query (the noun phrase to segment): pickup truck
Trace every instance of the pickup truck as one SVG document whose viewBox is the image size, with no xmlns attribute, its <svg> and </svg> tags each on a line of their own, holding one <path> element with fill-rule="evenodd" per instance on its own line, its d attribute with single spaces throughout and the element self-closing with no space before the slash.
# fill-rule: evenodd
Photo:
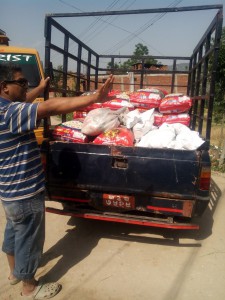
<svg viewBox="0 0 225 300">
<path fill-rule="evenodd" d="M 41 148 L 43 161 L 46 171 L 46 183 L 49 200 L 61 203 L 62 208 L 46 207 L 46 211 L 58 214 L 106 221 L 126 223 L 165 228 L 178 229 L 200 229 L 196 219 L 202 216 L 209 202 L 210 192 L 211 166 L 209 152 L 211 128 L 215 87 L 215 77 L 222 27 L 222 5 L 198 6 L 116 11 L 103 11 L 86 13 L 50 14 L 46 15 L 45 22 L 45 75 L 60 74 L 61 85 L 55 87 L 55 91 L 63 96 L 79 95 L 84 91 L 95 89 L 102 83 L 109 73 L 115 73 L 114 87 L 123 86 L 125 90 L 132 88 L 147 88 L 150 84 L 145 81 L 149 77 L 153 85 L 160 86 L 160 82 L 154 83 L 160 76 L 168 76 L 169 80 L 165 83 L 161 83 L 161 87 L 173 93 L 182 91 L 191 97 L 193 105 L 190 111 L 190 129 L 198 131 L 204 142 L 197 150 L 156 149 L 110 145 L 98 145 L 91 143 L 73 143 L 66 141 L 57 141 L 53 139 L 46 121 L 45 138 Z M 140 61 L 140 67 L 129 71 L 136 80 L 120 82 L 122 71 L 114 68 L 119 60 L 132 58 L 132 55 L 101 55 L 86 45 L 72 33 L 54 19 L 65 18 L 97 17 L 110 15 L 121 16 L 146 14 L 159 13 L 174 13 L 174 18 L 181 13 L 190 13 L 195 10 L 200 13 L 206 10 L 215 10 L 216 14 L 203 35 L 190 57 L 176 56 L 141 56 Z M 145 61 L 150 58 L 172 62 L 172 69 L 154 68 L 145 69 Z M 189 67 L 186 71 L 180 70 L 176 64 L 180 61 L 185 61 Z M 55 43 L 53 37 L 55 33 L 63 37 L 61 43 Z M 63 63 L 60 71 L 54 59 L 58 55 Z M 74 83 L 74 89 L 68 88 L 68 83 L 72 76 Z M 70 44 L 75 44 L 76 51 L 70 51 Z M 187 79 L 180 83 L 179 78 L 183 76 Z M 109 63 L 106 68 L 103 63 L 106 59 Z M 67 120 L 64 114 L 62 122 Z M 87 54 L 85 60 L 83 52 Z M 85 75 L 81 72 L 85 69 Z"/>
</svg>

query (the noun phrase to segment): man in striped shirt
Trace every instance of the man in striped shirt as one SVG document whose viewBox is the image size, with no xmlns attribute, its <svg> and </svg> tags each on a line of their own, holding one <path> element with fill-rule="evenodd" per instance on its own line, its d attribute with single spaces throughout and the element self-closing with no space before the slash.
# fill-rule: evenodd
<svg viewBox="0 0 225 300">
<path fill-rule="evenodd" d="M 27 94 L 28 82 L 18 67 L 7 65 L 0 65 L 0 196 L 6 215 L 7 221 L 2 249 L 6 253 L 10 269 L 10 273 L 9 280 L 11 284 L 15 284 L 22 280 L 23 283 L 21 295 L 26 296 L 32 296 L 36 299 L 50 298 L 57 294 L 61 288 L 60 284 L 56 283 L 47 283 L 43 284 L 36 281 L 34 277 L 39 264 L 43 249 L 45 234 L 44 187 L 44 175 L 40 157 L 39 148 L 33 130 L 37 127 L 39 122 L 42 118 L 60 114 L 65 114 L 94 103 L 110 100 L 107 95 L 114 76 L 110 75 L 106 82 L 95 94 L 79 97 L 64 97 L 54 98 L 41 103 L 29 103 L 34 99 L 40 95 L 44 90 L 50 78 L 41 80 L 40 85 Z"/>
</svg>

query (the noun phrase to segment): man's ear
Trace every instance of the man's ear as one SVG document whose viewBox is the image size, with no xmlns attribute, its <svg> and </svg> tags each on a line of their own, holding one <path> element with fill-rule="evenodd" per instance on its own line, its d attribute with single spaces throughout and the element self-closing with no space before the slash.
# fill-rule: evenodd
<svg viewBox="0 0 225 300">
<path fill-rule="evenodd" d="M 5 82 L 1 82 L 3 83 L 0 83 L 0 92 L 3 93 L 3 92 L 7 94 L 8 92 L 8 88 L 6 83 Z"/>
</svg>

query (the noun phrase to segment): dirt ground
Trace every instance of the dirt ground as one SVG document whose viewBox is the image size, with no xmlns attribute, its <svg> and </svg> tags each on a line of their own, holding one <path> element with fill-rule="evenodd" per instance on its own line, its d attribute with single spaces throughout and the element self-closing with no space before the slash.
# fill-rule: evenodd
<svg viewBox="0 0 225 300">
<path fill-rule="evenodd" d="M 62 291 L 53 299 L 60 300 L 147 300 L 151 299 L 158 300 L 225 300 L 225 216 L 225 177 L 214 173 L 212 182 L 211 195 L 211 201 L 200 222 L 200 230 L 184 232 L 122 224 L 99 221 L 76 219 L 47 213 L 46 240 L 42 264 L 37 273 L 37 278 L 44 281 L 59 281 L 63 286 Z M 23 298 L 19 295 L 21 283 L 13 287 L 9 285 L 7 278 L 8 268 L 5 256 L 1 252 L 0 294 L 0 300 L 15 300 Z M 4 214 L 0 205 L 0 220 L 1 224 L 0 237 L 2 242 L 5 221 Z M 53 203 L 47 201 L 45 206 L 49 206 Z"/>
</svg>

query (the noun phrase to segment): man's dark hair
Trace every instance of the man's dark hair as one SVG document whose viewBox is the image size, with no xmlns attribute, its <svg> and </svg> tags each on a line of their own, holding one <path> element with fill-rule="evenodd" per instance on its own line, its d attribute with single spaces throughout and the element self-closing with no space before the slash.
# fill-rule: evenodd
<svg viewBox="0 0 225 300">
<path fill-rule="evenodd" d="M 10 63 L 1 63 L 0 66 L 0 82 L 4 81 L 8 81 L 14 80 L 14 74 L 18 72 L 22 72 L 22 70 L 20 66 Z"/>
</svg>

